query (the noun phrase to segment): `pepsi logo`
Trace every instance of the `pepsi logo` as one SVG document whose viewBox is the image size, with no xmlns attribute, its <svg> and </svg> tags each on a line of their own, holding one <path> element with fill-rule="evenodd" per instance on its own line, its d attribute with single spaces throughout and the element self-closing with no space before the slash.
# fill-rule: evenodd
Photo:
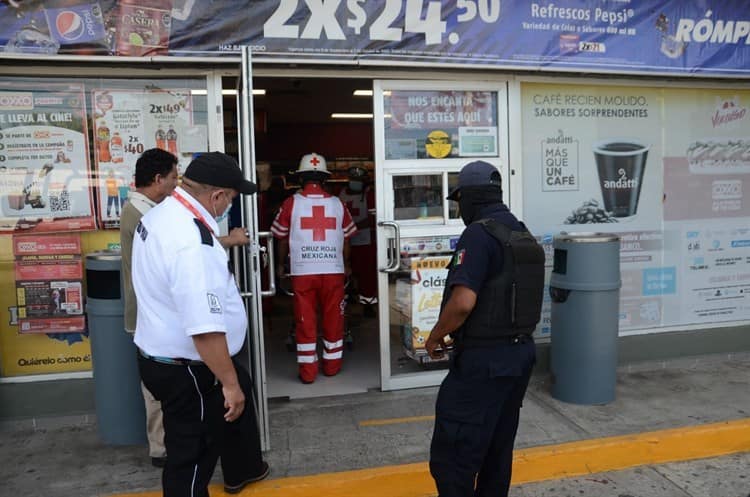
<svg viewBox="0 0 750 497">
<path fill-rule="evenodd" d="M 59 13 L 56 18 L 55 23 L 59 35 L 64 39 L 70 41 L 75 41 L 83 35 L 85 30 L 85 23 L 79 14 L 73 11 L 66 10 Z"/>
</svg>

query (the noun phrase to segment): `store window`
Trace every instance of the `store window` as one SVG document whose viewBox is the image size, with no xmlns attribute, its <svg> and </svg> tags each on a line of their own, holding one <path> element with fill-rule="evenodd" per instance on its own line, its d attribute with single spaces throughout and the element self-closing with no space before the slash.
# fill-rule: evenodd
<svg viewBox="0 0 750 497">
<path fill-rule="evenodd" d="M 157 146 L 177 155 L 182 171 L 195 154 L 208 150 L 206 99 L 206 82 L 204 78 L 154 79 L 105 78 L 24 78 L 0 79 L 0 308 L 6 316 L 0 320 L 0 377 L 90 370 L 91 362 L 85 315 L 84 257 L 86 253 L 98 250 L 119 248 L 119 215 L 134 185 L 135 162 L 143 151 Z"/>
</svg>

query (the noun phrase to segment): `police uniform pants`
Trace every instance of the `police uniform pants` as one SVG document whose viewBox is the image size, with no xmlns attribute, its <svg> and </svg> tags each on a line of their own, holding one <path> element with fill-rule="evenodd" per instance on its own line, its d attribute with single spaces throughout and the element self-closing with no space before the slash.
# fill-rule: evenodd
<svg viewBox="0 0 750 497">
<path fill-rule="evenodd" d="M 324 274 L 320 275 L 304 275 L 292 277 L 292 287 L 294 294 L 295 336 L 297 347 L 297 358 L 300 378 L 308 383 L 316 378 L 318 369 L 316 348 L 317 340 L 317 330 L 319 318 L 322 324 L 323 338 L 323 372 L 327 375 L 335 375 L 341 369 L 343 350 L 344 318 L 344 284 L 345 278 L 344 274 Z M 320 307 L 321 315 L 317 314 Z"/>
<path fill-rule="evenodd" d="M 161 403 L 164 416 L 165 442 L 168 458 L 163 474 L 163 497 L 208 497 L 208 485 L 220 456 L 225 485 L 235 486 L 264 472 L 258 428 L 254 406 L 251 380 L 247 372 L 234 360 L 234 364 L 242 390 L 246 398 L 245 408 L 241 416 L 233 422 L 227 423 L 223 417 L 225 411 L 222 387 L 208 367 L 204 365 L 175 365 L 165 364 L 139 357 L 139 367 L 142 379 L 146 386 Z"/>
<path fill-rule="evenodd" d="M 464 349 L 454 358 L 449 372 L 440 388 L 436 405 L 436 419 L 430 454 L 430 469 L 440 497 L 507 497 L 510 484 L 514 441 L 518 425 L 520 408 L 535 360 L 534 342 L 528 338 L 524 343 L 496 345 L 490 348 Z"/>
</svg>

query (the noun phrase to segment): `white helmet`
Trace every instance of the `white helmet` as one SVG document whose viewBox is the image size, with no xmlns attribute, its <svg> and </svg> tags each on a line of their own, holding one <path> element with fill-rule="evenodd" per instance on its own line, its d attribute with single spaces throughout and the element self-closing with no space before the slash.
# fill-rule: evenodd
<svg viewBox="0 0 750 497">
<path fill-rule="evenodd" d="M 297 169 L 296 173 L 309 172 L 318 172 L 330 175 L 330 173 L 327 169 L 326 161 L 324 157 L 314 152 L 313 153 L 305 155 L 301 158 L 298 169 Z"/>
</svg>

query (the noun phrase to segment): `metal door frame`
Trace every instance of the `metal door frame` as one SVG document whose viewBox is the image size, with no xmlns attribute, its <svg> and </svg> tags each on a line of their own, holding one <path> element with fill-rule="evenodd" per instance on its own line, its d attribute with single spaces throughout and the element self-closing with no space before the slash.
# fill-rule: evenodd
<svg viewBox="0 0 750 497">
<path fill-rule="evenodd" d="M 247 229 L 251 244 L 244 250 L 245 256 L 240 277 L 244 288 L 242 294 L 249 320 L 248 333 L 248 353 L 255 398 L 254 405 L 259 426 L 261 449 L 265 451 L 270 449 L 270 436 L 267 394 L 267 387 L 262 306 L 262 296 L 275 294 L 275 288 L 273 254 L 273 237 L 267 232 L 258 232 L 258 204 L 256 195 L 242 195 L 242 210 L 243 224 Z M 252 88 L 252 61 L 250 48 L 243 45 L 241 53 L 241 71 L 238 79 L 237 100 L 240 162 L 245 178 L 257 184 L 254 133 L 254 118 Z M 264 291 L 261 287 L 261 271 L 268 267 L 270 288 Z M 268 238 L 268 250 L 260 246 L 260 238 Z M 254 408 L 248 401 L 245 408 Z"/>
</svg>

